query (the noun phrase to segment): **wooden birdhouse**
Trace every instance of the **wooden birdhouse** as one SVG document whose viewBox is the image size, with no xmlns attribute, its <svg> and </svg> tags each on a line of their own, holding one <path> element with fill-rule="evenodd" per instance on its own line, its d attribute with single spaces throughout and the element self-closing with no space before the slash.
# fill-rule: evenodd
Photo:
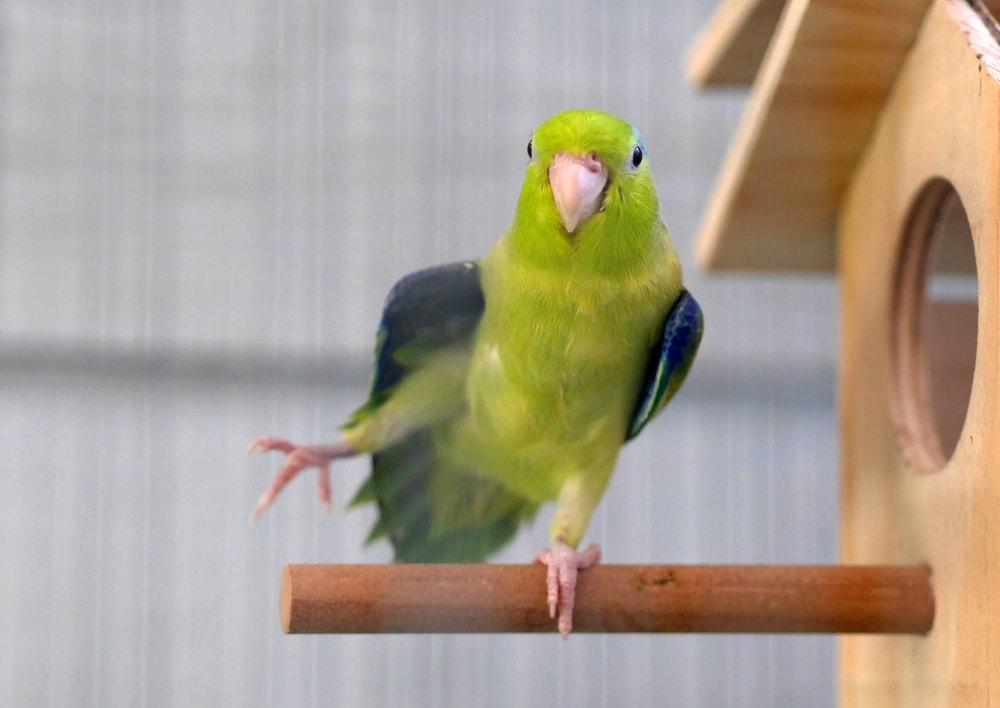
<svg viewBox="0 0 1000 708">
<path fill-rule="evenodd" d="M 841 705 L 1000 705 L 1000 260 L 1000 29 L 989 6 L 976 0 L 878 0 L 850 3 L 827 0 L 726 0 L 689 56 L 691 79 L 701 85 L 753 83 L 748 104 L 707 211 L 698 243 L 699 260 L 709 269 L 837 271 L 841 288 L 841 339 L 838 400 L 841 431 L 841 559 L 844 564 L 929 564 L 937 609 L 932 631 L 925 637 L 861 635 L 841 638 L 839 688 Z"/>
</svg>

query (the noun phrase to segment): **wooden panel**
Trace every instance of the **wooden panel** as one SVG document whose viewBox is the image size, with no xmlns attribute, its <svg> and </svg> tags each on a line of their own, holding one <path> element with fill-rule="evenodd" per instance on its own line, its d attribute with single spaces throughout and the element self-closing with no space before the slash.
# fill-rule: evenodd
<svg viewBox="0 0 1000 708">
<path fill-rule="evenodd" d="M 833 270 L 834 254 L 836 212 L 850 176 L 928 5 L 927 0 L 882 0 L 864 3 L 846 3 L 835 0 L 789 0 L 712 196 L 698 239 L 697 251 L 700 262 L 708 268 Z"/>
<path fill-rule="evenodd" d="M 689 52 L 687 65 L 688 77 L 692 83 L 700 87 L 728 85 L 750 85 L 757 73 L 778 23 L 785 0 L 724 0 Z"/>
<path fill-rule="evenodd" d="M 937 615 L 931 635 L 921 639 L 861 637 L 840 640 L 840 697 L 843 706 L 958 706 L 999 704 L 1000 666 L 990 650 L 1000 644 L 1000 474 L 998 331 L 1000 324 L 1000 286 L 998 282 L 1000 197 L 1000 88 L 976 56 L 987 48 L 971 49 L 955 18 L 965 23 L 978 21 L 963 0 L 936 0 L 903 69 L 845 200 L 839 232 L 839 266 L 842 278 L 842 349 L 839 397 L 842 435 L 842 560 L 849 563 L 928 562 L 934 574 Z M 955 187 L 967 211 L 975 248 L 979 294 L 978 340 L 970 403 L 955 452 L 939 472 L 918 472 L 905 458 L 890 410 L 894 267 L 913 200 L 934 175 L 944 177 Z"/>
</svg>

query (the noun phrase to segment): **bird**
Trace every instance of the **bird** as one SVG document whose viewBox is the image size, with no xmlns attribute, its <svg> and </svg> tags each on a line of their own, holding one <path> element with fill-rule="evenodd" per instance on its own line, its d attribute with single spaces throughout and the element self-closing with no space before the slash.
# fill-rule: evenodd
<svg viewBox="0 0 1000 708">
<path fill-rule="evenodd" d="M 600 561 L 599 544 L 577 550 L 615 468 L 620 449 L 663 409 L 685 380 L 701 341 L 704 325 L 702 309 L 683 285 L 681 263 L 661 215 L 644 139 L 630 123 L 603 110 L 573 109 L 557 113 L 536 128 L 528 141 L 526 172 L 512 221 L 491 250 L 479 259 L 426 268 L 401 278 L 389 291 L 378 330 L 369 398 L 342 425 L 342 438 L 333 444 L 299 445 L 277 436 L 254 439 L 249 451 L 279 451 L 287 457 L 252 514 L 258 518 L 290 480 L 309 467 L 319 470 L 319 499 L 330 508 L 330 463 L 336 459 L 370 453 L 373 467 L 349 506 L 376 502 L 380 513 L 367 541 L 389 538 L 397 562 L 482 562 L 499 550 L 548 502 L 555 501 L 548 546 L 533 558 L 546 566 L 546 603 L 561 635 L 570 635 L 578 572 Z"/>
</svg>

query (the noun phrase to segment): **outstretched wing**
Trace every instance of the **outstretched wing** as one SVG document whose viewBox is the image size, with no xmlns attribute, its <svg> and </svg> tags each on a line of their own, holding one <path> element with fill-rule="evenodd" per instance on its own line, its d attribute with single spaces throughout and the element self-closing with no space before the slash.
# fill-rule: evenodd
<svg viewBox="0 0 1000 708">
<path fill-rule="evenodd" d="M 474 475 L 445 470 L 436 447 L 433 429 L 423 427 L 372 455 L 372 471 L 350 504 L 377 502 L 380 516 L 369 536 L 369 543 L 385 536 L 393 543 L 396 561 L 470 562 L 482 560 L 512 538 L 522 520 L 531 516 L 537 508 L 493 481 Z M 353 416 L 348 426 L 360 421 L 390 398 L 399 383 L 435 352 L 471 344 L 485 306 L 478 263 L 463 262 L 426 269 L 406 276 L 394 286 L 386 300 L 376 346 L 374 371 L 368 400 Z"/>
<path fill-rule="evenodd" d="M 692 364 L 701 340 L 704 324 L 701 308 L 688 291 L 683 290 L 665 320 L 662 339 L 653 347 L 639 399 L 630 423 L 626 440 L 634 438 L 652 418 L 656 416 L 681 386 Z"/>
<path fill-rule="evenodd" d="M 375 362 L 368 402 L 352 415 L 352 420 L 362 417 L 382 404 L 391 394 L 396 385 L 428 355 L 447 348 L 470 342 L 484 310 L 485 302 L 480 282 L 480 268 L 476 262 L 467 261 L 424 269 L 405 276 L 394 285 L 386 299 L 376 339 Z"/>
</svg>

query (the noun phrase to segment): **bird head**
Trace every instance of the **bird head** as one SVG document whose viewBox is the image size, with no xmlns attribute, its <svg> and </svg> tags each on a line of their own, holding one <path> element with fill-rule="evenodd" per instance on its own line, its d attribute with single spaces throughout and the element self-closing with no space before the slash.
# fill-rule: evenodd
<svg viewBox="0 0 1000 708">
<path fill-rule="evenodd" d="M 625 259 L 647 248 L 658 214 L 658 202 L 642 137 L 628 122 L 610 114 L 594 110 L 569 110 L 553 116 L 535 130 L 528 144 L 529 162 L 515 217 L 515 231 L 521 252 L 548 260 L 552 258 L 595 259 L 605 262 Z"/>
</svg>

